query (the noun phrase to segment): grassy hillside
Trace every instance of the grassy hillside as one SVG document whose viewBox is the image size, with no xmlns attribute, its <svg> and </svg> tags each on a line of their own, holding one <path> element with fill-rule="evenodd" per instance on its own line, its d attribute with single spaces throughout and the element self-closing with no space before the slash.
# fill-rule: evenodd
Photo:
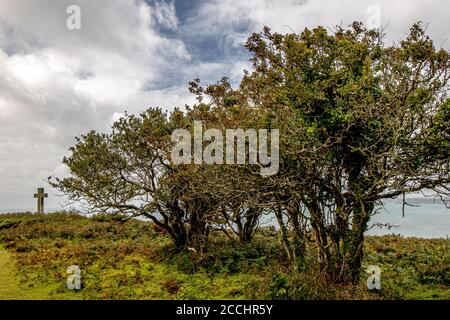
<svg viewBox="0 0 450 320">
<path fill-rule="evenodd" d="M 177 253 L 173 251 L 170 238 L 151 223 L 133 220 L 123 223 L 108 216 L 98 216 L 92 219 L 73 214 L 60 213 L 48 215 L 20 214 L 0 215 L 0 299 L 233 299 L 450 299 L 450 240 L 429 240 L 392 236 L 367 238 L 364 266 L 377 265 L 382 269 L 381 291 L 371 293 L 366 287 L 364 274 L 358 286 L 329 287 L 314 268 L 307 272 L 291 272 L 285 262 L 284 251 L 278 241 L 268 240 L 268 235 L 274 235 L 274 229 L 265 229 L 260 231 L 251 245 L 239 245 L 223 238 L 220 234 L 215 235 L 207 253 Z M 72 291 L 66 288 L 66 268 L 71 265 L 78 265 L 82 273 L 82 290 Z"/>
</svg>

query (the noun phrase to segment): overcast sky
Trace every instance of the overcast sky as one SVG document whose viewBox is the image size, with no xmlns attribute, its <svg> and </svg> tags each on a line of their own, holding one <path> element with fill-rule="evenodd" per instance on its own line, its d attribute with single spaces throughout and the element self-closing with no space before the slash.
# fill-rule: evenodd
<svg viewBox="0 0 450 320">
<path fill-rule="evenodd" d="M 181 107 L 194 101 L 187 91 L 187 81 L 198 77 L 207 83 L 227 75 L 235 84 L 242 75 L 242 70 L 249 67 L 248 56 L 243 47 L 245 40 L 252 31 L 259 31 L 264 24 L 279 32 L 302 31 L 305 27 L 345 25 L 357 20 L 370 24 L 379 22 L 386 27 L 388 43 L 403 38 L 413 22 L 420 20 L 429 23 L 428 32 L 438 46 L 449 48 L 450 11 L 447 0 L 422 1 L 418 0 L 364 1 L 336 0 L 266 0 L 154 1 L 132 0 L 0 0 L 0 209 L 15 208 L 19 209 L 34 208 L 33 194 L 38 186 L 46 186 L 46 177 L 66 172 L 60 164 L 69 147 L 74 144 L 74 137 L 92 129 L 105 130 L 125 110 L 136 113 L 150 106 L 169 108 Z M 78 5 L 81 10 L 81 30 L 71 30 L 66 27 L 66 8 L 71 5 Z M 50 189 L 49 207 L 57 207 L 59 202 Z"/>
</svg>

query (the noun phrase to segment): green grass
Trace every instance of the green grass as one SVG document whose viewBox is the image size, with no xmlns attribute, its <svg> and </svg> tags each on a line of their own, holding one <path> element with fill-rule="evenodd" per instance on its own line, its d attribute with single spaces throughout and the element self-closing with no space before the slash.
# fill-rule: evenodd
<svg viewBox="0 0 450 320">
<path fill-rule="evenodd" d="M 406 239 L 397 236 L 367 237 L 364 265 L 376 264 L 382 269 L 382 289 L 378 292 L 371 292 L 366 288 L 364 274 L 360 284 L 352 286 L 330 286 L 323 279 L 313 262 L 309 262 L 309 271 L 292 272 L 286 263 L 286 258 L 277 234 L 273 229 L 265 229 L 258 232 L 253 242 L 247 245 L 238 245 L 227 240 L 219 234 L 212 235 L 208 252 L 202 254 L 193 252 L 179 253 L 174 251 L 169 237 L 161 232 L 150 223 L 132 220 L 125 223 L 118 222 L 114 217 L 102 216 L 92 219 L 73 214 L 60 213 L 47 215 L 25 214 L 0 215 L 0 299 L 450 299 L 450 259 L 449 240 Z M 82 288 L 78 291 L 69 290 L 66 285 L 67 269 L 69 265 L 77 265 L 81 268 Z"/>
<path fill-rule="evenodd" d="M 388 287 L 390 294 L 392 298 L 415 299 L 441 299 L 450 300 L 450 241 L 445 239 L 433 239 L 405 238 L 394 236 L 386 236 L 382 237 L 370 237 L 367 242 L 366 249 L 365 264 L 375 264 L 380 266 L 382 270 L 382 275 L 385 278 L 384 285 Z"/>
<path fill-rule="evenodd" d="M 10 255 L 9 253 L 0 247 L 0 299 L 18 299 L 21 295 L 18 287 L 14 277 L 14 270 Z"/>
<path fill-rule="evenodd" d="M 69 293 L 51 296 L 51 292 L 56 288 L 57 284 L 45 286 L 31 287 L 20 287 L 15 277 L 15 268 L 13 259 L 10 253 L 0 246 L 0 300 L 28 300 L 53 299 L 76 299 L 76 296 L 71 297 Z"/>
</svg>

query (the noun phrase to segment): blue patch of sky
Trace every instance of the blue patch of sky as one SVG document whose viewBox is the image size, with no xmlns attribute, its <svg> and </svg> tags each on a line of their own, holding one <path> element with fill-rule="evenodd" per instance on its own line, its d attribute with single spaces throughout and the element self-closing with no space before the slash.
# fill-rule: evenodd
<svg viewBox="0 0 450 320">
<path fill-rule="evenodd" d="M 222 30 L 213 25 L 207 26 L 206 30 L 198 30 L 197 15 L 199 8 L 204 1 L 200 0 L 193 0 L 187 1 L 179 0 L 175 0 L 174 5 L 179 24 L 178 30 L 171 30 L 162 26 L 157 30 L 160 34 L 168 38 L 181 40 L 192 58 L 187 63 L 193 66 L 203 63 L 215 63 L 223 66 L 214 73 L 208 74 L 206 79 L 204 74 L 201 81 L 207 83 L 218 80 L 223 76 L 230 76 L 230 70 L 227 69 L 232 61 L 238 61 L 247 60 L 251 57 L 245 48 L 243 43 L 236 44 L 230 34 L 237 34 L 250 35 L 250 22 L 244 22 L 230 26 L 230 30 Z M 166 73 L 164 79 L 159 79 L 158 83 L 149 83 L 144 86 L 143 90 L 156 90 L 174 86 L 187 84 L 187 83 L 198 76 L 194 74 L 191 75 L 183 73 L 174 62 L 173 68 L 169 68 Z M 144 0 L 150 5 L 162 0 Z M 172 2 L 168 0 L 166 2 Z"/>
</svg>

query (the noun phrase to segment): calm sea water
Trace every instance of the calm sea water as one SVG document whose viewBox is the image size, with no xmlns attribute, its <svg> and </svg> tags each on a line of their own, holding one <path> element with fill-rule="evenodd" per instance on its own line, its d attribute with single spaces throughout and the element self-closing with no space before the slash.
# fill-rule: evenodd
<svg viewBox="0 0 450 320">
<path fill-rule="evenodd" d="M 402 216 L 402 204 L 398 201 L 390 201 L 385 203 L 383 207 L 379 207 L 378 213 L 372 217 L 369 224 L 371 227 L 366 233 L 366 235 L 389 235 L 393 234 L 400 235 L 407 237 L 432 238 L 445 238 L 450 237 L 450 209 L 448 209 L 440 202 L 431 203 L 430 201 L 417 200 L 408 202 L 415 206 L 405 206 L 405 217 Z M 278 228 L 278 224 L 274 218 L 275 217 L 265 216 L 263 225 L 272 225 Z M 390 224 L 392 228 L 384 227 L 378 227 L 377 224 Z"/>
<path fill-rule="evenodd" d="M 429 204 L 431 203 L 416 203 L 413 207 L 405 206 L 405 217 L 402 216 L 402 204 L 395 202 L 385 204 L 384 208 L 380 208 L 379 213 L 373 216 L 371 220 L 371 224 L 381 223 L 395 225 L 391 229 L 374 227 L 367 232 L 368 235 L 375 235 L 398 234 L 408 237 L 435 238 L 443 238 L 450 237 L 450 209 L 448 209 L 441 203 Z"/>
<path fill-rule="evenodd" d="M 414 207 L 406 206 L 405 211 L 405 217 L 402 217 L 402 204 L 397 201 L 393 201 L 385 203 L 378 213 L 372 217 L 370 223 L 373 227 L 365 234 L 370 235 L 376 235 L 399 234 L 406 237 L 435 238 L 443 238 L 450 237 L 450 209 L 448 209 L 440 202 L 431 203 L 428 201 L 411 201 Z M 0 213 L 34 211 L 30 208 L 28 209 L 0 209 Z M 264 221 L 263 225 L 273 225 L 278 226 L 274 218 L 265 216 L 263 219 Z M 375 226 L 377 223 L 393 225 L 390 229 L 386 227 L 379 227 Z M 56 211 L 58 209 L 48 209 L 48 212 Z"/>
</svg>

